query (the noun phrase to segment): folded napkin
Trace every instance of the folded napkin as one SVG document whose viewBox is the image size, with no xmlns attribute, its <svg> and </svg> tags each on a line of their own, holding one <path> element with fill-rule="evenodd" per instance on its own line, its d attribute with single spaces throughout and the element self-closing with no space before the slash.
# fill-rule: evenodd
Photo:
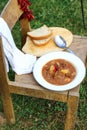
<svg viewBox="0 0 87 130">
<path fill-rule="evenodd" d="M 9 69 L 8 62 L 9 62 L 14 72 L 18 74 L 18 75 L 23 74 L 31 73 L 34 65 L 36 61 L 36 56 L 29 54 L 25 54 L 16 47 L 15 43 L 10 30 L 7 24 L 4 20 L 4 19 L 0 17 L 0 35 L 2 39 L 4 52 L 5 54 L 5 62 L 7 71 L 8 73 Z"/>
</svg>

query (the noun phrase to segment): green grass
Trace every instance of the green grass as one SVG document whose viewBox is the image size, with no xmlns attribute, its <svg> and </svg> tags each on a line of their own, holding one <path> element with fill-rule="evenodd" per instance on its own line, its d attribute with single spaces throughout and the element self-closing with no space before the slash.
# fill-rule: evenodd
<svg viewBox="0 0 87 130">
<path fill-rule="evenodd" d="M 15 125 L 5 125 L 0 127 L 0 130 L 62 130 L 64 129 L 64 125 L 66 109 L 66 104 L 64 103 L 59 102 L 40 99 L 25 96 L 13 95 L 12 95 L 14 106 L 15 115 L 16 117 L 16 121 Z M 84 0 L 84 7 L 85 15 L 86 29 L 83 28 L 82 18 L 81 13 L 80 0 L 48 0 L 31 0 L 32 4 L 31 8 L 35 17 L 35 21 L 34 19 L 31 23 L 32 28 L 36 28 L 41 26 L 44 24 L 48 25 L 49 26 L 57 26 L 66 28 L 70 30 L 73 34 L 87 36 L 87 7 L 86 0 Z M 78 109 L 76 121 L 75 130 L 87 130 L 87 73 L 84 81 L 81 85 L 80 92 L 80 96 Z M 14 39 L 18 47 L 20 48 L 20 42 L 21 44 L 20 37 L 20 31 L 18 35 L 15 35 L 18 33 L 19 29 L 18 23 L 17 23 L 12 32 Z M 5 4 L 8 0 L 1 0 L 0 3 L 0 13 L 3 8 Z M 1 98 L 0 101 L 0 111 L 3 112 L 3 108 Z M 13 72 L 11 70 L 9 76 L 11 80 L 13 76 Z"/>
</svg>

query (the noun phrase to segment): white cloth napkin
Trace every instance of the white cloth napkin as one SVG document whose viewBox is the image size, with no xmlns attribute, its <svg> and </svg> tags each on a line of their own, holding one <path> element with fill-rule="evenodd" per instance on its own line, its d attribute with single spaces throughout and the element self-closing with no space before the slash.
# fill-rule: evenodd
<svg viewBox="0 0 87 130">
<path fill-rule="evenodd" d="M 15 43 L 10 30 L 7 24 L 4 20 L 4 19 L 0 17 L 0 35 L 2 39 L 4 52 L 5 54 L 5 60 L 7 72 L 9 71 L 8 60 L 14 72 L 18 74 L 19 75 L 24 74 L 31 73 L 34 65 L 36 61 L 36 56 L 29 54 L 25 54 L 16 47 Z"/>
</svg>

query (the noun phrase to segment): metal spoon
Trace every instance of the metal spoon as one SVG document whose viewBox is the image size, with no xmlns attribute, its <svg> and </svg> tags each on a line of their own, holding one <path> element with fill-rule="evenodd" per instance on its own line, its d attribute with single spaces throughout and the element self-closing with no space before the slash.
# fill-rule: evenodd
<svg viewBox="0 0 87 130">
<path fill-rule="evenodd" d="M 54 37 L 54 41 L 58 47 L 66 49 L 67 51 L 73 54 L 75 53 L 71 50 L 71 49 L 66 46 L 66 42 L 63 38 L 62 36 L 57 35 Z"/>
</svg>

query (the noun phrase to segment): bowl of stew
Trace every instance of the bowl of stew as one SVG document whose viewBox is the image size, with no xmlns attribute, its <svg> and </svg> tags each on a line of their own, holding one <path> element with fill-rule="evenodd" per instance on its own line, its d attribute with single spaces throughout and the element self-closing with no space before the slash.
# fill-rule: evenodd
<svg viewBox="0 0 87 130">
<path fill-rule="evenodd" d="M 80 58 L 75 55 L 68 52 L 58 51 L 56 52 L 54 52 L 48 53 L 40 57 L 37 61 L 34 66 L 33 73 L 33 75 L 36 81 L 43 87 L 47 89 L 53 90 L 56 91 L 63 91 L 71 89 L 75 87 L 81 83 L 85 76 L 86 70 L 85 66 L 84 65 L 84 64 Z"/>
</svg>

